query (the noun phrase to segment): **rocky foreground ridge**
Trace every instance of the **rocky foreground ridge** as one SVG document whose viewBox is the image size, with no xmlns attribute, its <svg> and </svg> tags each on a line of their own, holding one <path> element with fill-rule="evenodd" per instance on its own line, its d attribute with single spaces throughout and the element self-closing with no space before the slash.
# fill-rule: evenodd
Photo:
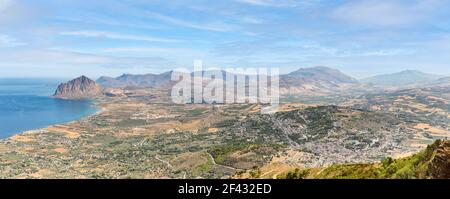
<svg viewBox="0 0 450 199">
<path fill-rule="evenodd" d="M 379 163 L 365 164 L 334 165 L 326 168 L 306 169 L 305 170 L 297 169 L 279 177 L 279 178 L 296 179 L 450 179 L 450 141 L 444 140 L 437 140 L 436 142 L 429 146 L 424 150 L 412 156 L 397 159 L 387 158 Z"/>
</svg>

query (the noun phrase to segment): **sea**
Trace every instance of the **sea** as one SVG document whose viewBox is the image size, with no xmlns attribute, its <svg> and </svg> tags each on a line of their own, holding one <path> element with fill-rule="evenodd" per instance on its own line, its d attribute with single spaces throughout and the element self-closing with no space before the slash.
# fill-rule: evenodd
<svg viewBox="0 0 450 199">
<path fill-rule="evenodd" d="M 36 79 L 14 78 L 0 78 L 0 139 L 6 138 L 21 132 L 46 127 L 55 124 L 67 123 L 95 113 L 96 111 L 92 101 L 88 100 L 66 100 L 51 98 L 59 83 L 68 81 L 63 79 Z"/>
</svg>

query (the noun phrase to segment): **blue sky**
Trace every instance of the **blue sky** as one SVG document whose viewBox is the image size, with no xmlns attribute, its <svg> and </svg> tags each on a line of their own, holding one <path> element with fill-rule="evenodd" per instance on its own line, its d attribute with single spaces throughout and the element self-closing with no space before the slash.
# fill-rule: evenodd
<svg viewBox="0 0 450 199">
<path fill-rule="evenodd" d="M 70 0 L 0 0 L 0 77 L 73 77 L 84 74 L 94 78 L 104 75 L 117 76 L 123 73 L 161 73 L 177 67 L 192 67 L 194 59 L 202 59 L 209 67 L 280 67 L 282 72 L 289 72 L 301 67 L 324 66 L 332 67 L 358 78 L 384 73 L 390 73 L 408 69 L 415 69 L 438 74 L 450 75 L 450 0 L 356 0 L 231 0 L 225 1 L 189 0 L 98 0 L 92 1 Z"/>
</svg>

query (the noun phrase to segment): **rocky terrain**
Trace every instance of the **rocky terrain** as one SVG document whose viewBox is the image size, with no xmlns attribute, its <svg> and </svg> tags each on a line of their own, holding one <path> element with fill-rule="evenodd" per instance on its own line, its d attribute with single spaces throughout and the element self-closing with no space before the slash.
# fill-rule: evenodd
<svg viewBox="0 0 450 199">
<path fill-rule="evenodd" d="M 69 99 L 86 99 L 93 98 L 102 94 L 102 88 L 94 81 L 84 76 L 82 76 L 65 83 L 63 83 L 59 85 L 54 94 L 55 99 L 56 98 Z"/>
<path fill-rule="evenodd" d="M 434 157 L 431 161 L 428 168 L 429 175 L 431 178 L 440 179 L 450 179 L 450 141 L 444 141 L 446 142 L 439 143 L 438 147 L 435 149 L 435 153 Z"/>
<path fill-rule="evenodd" d="M 334 179 L 338 178 L 343 179 L 450 179 L 450 141 L 442 141 L 438 140 L 419 153 L 411 156 L 397 159 L 393 159 L 389 157 L 377 163 L 369 164 L 358 164 L 336 165 L 324 168 L 299 169 L 295 169 L 278 176 L 279 178 L 296 179 Z"/>
</svg>

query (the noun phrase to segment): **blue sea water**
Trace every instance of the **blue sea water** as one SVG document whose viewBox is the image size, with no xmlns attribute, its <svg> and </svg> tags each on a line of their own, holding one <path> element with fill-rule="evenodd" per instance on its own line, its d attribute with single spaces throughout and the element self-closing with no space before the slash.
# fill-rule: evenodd
<svg viewBox="0 0 450 199">
<path fill-rule="evenodd" d="M 0 138 L 4 138 L 25 131 L 44 127 L 55 124 L 64 123 L 76 120 L 89 115 L 95 113 L 96 109 L 92 106 L 92 102 L 87 100 L 63 100 L 50 97 L 53 93 L 59 83 L 66 80 L 50 79 L 24 79 L 9 78 L 5 79 L 0 79 Z"/>
</svg>

